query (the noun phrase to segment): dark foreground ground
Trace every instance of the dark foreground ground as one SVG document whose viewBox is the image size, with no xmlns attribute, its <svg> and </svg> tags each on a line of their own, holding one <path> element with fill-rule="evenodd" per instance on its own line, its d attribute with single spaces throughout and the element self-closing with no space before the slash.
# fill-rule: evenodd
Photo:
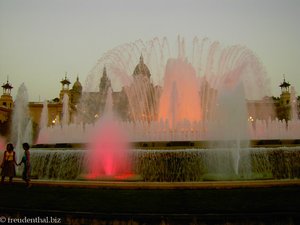
<svg viewBox="0 0 300 225">
<path fill-rule="evenodd" d="M 259 225 L 270 224 L 300 224 L 300 181 L 277 182 L 267 181 L 265 185 L 260 181 L 256 186 L 254 182 L 238 182 L 182 183 L 160 183 L 126 182 L 73 182 L 52 182 L 34 181 L 32 188 L 26 188 L 22 182 L 17 181 L 12 185 L 6 185 L 0 186 L 0 224 L 38 223 L 43 224 L 49 223 L 60 224 L 110 224 L 114 225 L 123 224 L 204 224 L 255 224 Z"/>
</svg>

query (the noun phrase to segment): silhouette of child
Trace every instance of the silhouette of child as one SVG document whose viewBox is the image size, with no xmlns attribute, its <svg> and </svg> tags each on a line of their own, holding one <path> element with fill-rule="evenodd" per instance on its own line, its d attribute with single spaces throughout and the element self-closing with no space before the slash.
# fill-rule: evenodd
<svg viewBox="0 0 300 225">
<path fill-rule="evenodd" d="M 30 150 L 29 152 L 30 147 L 28 143 L 23 143 L 24 154 L 21 161 L 18 165 L 21 165 L 23 162 L 24 166 L 22 175 L 22 179 L 26 182 L 26 186 L 29 187 L 31 186 L 30 181 Z"/>
</svg>

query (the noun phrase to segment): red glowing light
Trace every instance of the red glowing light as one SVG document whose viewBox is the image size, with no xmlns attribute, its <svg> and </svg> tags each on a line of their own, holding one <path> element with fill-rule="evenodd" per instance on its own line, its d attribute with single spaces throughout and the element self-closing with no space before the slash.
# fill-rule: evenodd
<svg viewBox="0 0 300 225">
<path fill-rule="evenodd" d="M 95 129 L 91 141 L 88 152 L 88 159 L 87 163 L 88 173 L 87 177 L 91 179 L 95 179 L 100 177 L 107 176 L 112 177 L 125 176 L 125 174 L 130 174 L 131 168 L 129 157 L 129 144 L 127 136 L 125 132 L 119 127 L 117 123 L 111 119 L 101 119 Z"/>
</svg>

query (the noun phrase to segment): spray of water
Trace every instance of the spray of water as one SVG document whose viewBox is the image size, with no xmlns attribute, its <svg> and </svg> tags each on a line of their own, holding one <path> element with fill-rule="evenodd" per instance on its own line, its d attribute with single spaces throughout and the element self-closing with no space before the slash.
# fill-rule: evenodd
<svg viewBox="0 0 300 225">
<path fill-rule="evenodd" d="M 20 159 L 23 152 L 22 145 L 23 142 L 28 142 L 26 143 L 32 144 L 32 124 L 31 120 L 29 116 L 28 105 L 28 94 L 27 89 L 24 83 L 23 84 L 22 83 L 18 89 L 18 90 L 14 106 L 12 121 L 11 143 L 12 142 L 15 146 L 16 156 L 18 161 Z"/>
<path fill-rule="evenodd" d="M 129 143 L 127 135 L 118 122 L 117 116 L 113 114 L 112 107 L 113 107 L 112 100 L 112 94 L 110 88 L 107 96 L 107 100 L 104 112 L 105 113 L 95 125 L 90 138 L 87 154 L 87 163 L 86 167 L 88 172 L 87 177 L 91 179 L 94 179 L 106 177 L 111 177 L 116 178 L 121 177 L 123 178 L 130 174 L 131 174 L 131 162 L 129 154 Z"/>
</svg>

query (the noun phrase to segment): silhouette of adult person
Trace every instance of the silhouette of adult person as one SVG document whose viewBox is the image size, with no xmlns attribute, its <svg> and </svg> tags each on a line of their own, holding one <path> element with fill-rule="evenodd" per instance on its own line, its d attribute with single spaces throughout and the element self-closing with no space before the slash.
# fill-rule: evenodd
<svg viewBox="0 0 300 225">
<path fill-rule="evenodd" d="M 17 164 L 16 161 L 15 153 L 13 145 L 10 143 L 8 143 L 6 147 L 6 151 L 4 152 L 3 159 L 1 165 L 2 170 L 1 173 L 1 184 L 3 184 L 5 179 L 5 177 L 9 177 L 9 183 L 11 184 L 13 180 L 13 178 L 16 174 L 15 165 Z"/>
</svg>

